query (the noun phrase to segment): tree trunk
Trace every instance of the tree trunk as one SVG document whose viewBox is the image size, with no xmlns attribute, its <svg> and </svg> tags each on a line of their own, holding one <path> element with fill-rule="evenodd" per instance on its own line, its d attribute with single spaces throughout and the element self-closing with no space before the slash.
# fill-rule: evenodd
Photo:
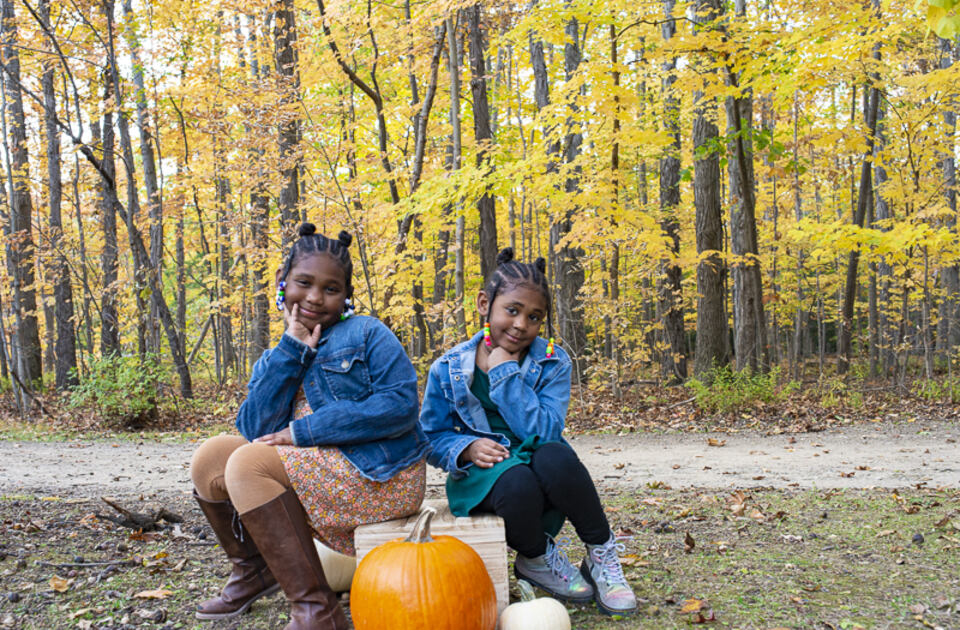
<svg viewBox="0 0 960 630">
<path fill-rule="evenodd" d="M 127 176 L 128 207 L 124 209 L 118 198 L 115 178 L 108 179 L 101 169 L 101 179 L 107 186 L 112 202 L 125 224 L 137 283 L 143 290 L 137 290 L 138 313 L 144 315 L 141 293 L 148 292 L 165 331 L 176 371 L 180 381 L 181 393 L 184 398 L 192 398 L 192 380 L 183 350 L 180 346 L 178 332 L 164 298 L 162 279 L 158 273 L 148 267 L 149 255 L 135 220 L 139 211 L 138 190 L 133 168 L 134 159 L 127 118 L 119 106 L 122 100 L 118 97 L 116 101 L 118 108 L 117 119 Z M 114 44 L 113 13 L 113 0 L 109 0 L 103 8 L 107 20 L 108 36 L 106 42 L 107 56 L 116 94 L 120 82 Z M 91 154 L 84 152 L 88 160 L 94 161 Z M 141 344 L 141 353 L 145 350 Z"/>
<path fill-rule="evenodd" d="M 942 342 L 948 363 L 952 359 L 954 351 L 960 343 L 960 265 L 952 264 L 943 267 L 943 278 L 944 296 L 940 306 L 940 321 L 944 322 L 942 334 L 938 336 L 938 345 Z M 953 151 L 946 151 L 939 157 L 943 175 L 945 196 L 949 210 L 946 220 L 947 227 L 953 232 L 957 232 L 957 187 L 956 164 Z M 954 101 L 943 111 L 945 146 L 952 148 L 955 144 L 957 121 L 956 102 Z M 943 70 L 953 65 L 953 42 L 942 37 L 939 41 L 940 59 L 940 66 Z"/>
<path fill-rule="evenodd" d="M 132 0 L 123 0 L 123 10 L 127 23 L 126 27 L 127 41 L 131 52 L 133 81 L 136 89 L 135 99 L 137 114 L 137 124 L 140 141 L 140 154 L 147 200 L 147 210 L 150 224 L 149 267 L 157 274 L 161 273 L 163 246 L 162 200 L 160 192 L 153 144 L 154 140 L 147 103 L 146 92 L 142 63 L 139 56 L 140 46 L 132 10 Z M 155 307 L 151 307 L 151 313 L 147 323 L 147 347 L 150 352 L 158 353 L 160 349 L 159 317 Z"/>
<path fill-rule="evenodd" d="M 123 95 L 121 91 L 122 84 L 116 57 L 113 23 L 114 0 L 109 0 L 102 5 L 107 22 L 107 37 L 105 42 L 108 70 L 111 76 L 112 98 L 111 104 L 116 107 L 116 119 L 126 176 L 127 211 L 124 215 L 128 234 L 137 231 L 136 223 L 140 210 L 138 187 L 135 172 L 135 162 L 127 115 L 123 110 Z M 148 256 L 142 256 L 135 250 L 131 250 L 134 281 L 133 292 L 137 306 L 137 323 L 138 357 L 144 362 L 147 349 L 147 324 L 149 317 L 149 308 L 144 297 L 147 281 L 146 276 L 149 260 Z"/>
<path fill-rule="evenodd" d="M 793 380 L 800 381 L 803 372 L 804 354 L 804 337 L 808 322 L 808 317 L 804 303 L 805 298 L 803 289 L 804 279 L 804 254 L 802 249 L 797 252 L 797 310 L 794 325 L 792 345 L 792 359 L 793 363 L 791 372 Z M 793 157 L 795 165 L 799 165 L 799 139 L 798 135 L 799 119 L 799 103 L 798 94 L 794 93 L 793 120 Z M 800 168 L 794 167 L 794 202 L 795 220 L 799 223 L 803 219 L 800 174 Z"/>
<path fill-rule="evenodd" d="M 586 367 L 587 338 L 580 292 L 585 280 L 585 274 L 581 260 L 584 254 L 582 248 L 558 244 L 571 232 L 578 207 L 565 208 L 563 218 L 552 223 L 550 233 L 550 250 L 554 257 L 555 280 L 559 287 L 555 302 L 557 312 L 560 336 L 574 363 L 574 377 L 577 383 L 582 382 Z M 577 162 L 580 155 L 583 138 L 582 133 L 571 131 L 575 126 L 574 119 L 567 118 L 568 131 L 564 138 L 563 158 L 568 170 L 564 188 L 569 198 L 574 198 L 581 190 L 581 168 Z M 568 21 L 565 28 L 566 39 L 564 49 L 566 80 L 570 83 L 579 67 L 582 56 L 579 44 L 579 23 L 574 17 Z M 578 106 L 570 104 L 569 109 L 572 115 L 578 113 Z"/>
<path fill-rule="evenodd" d="M 737 370 L 748 368 L 755 371 L 769 366 L 769 349 L 767 345 L 755 211 L 755 183 L 752 147 L 752 122 L 753 110 L 751 90 L 743 90 L 742 98 L 728 97 L 726 103 L 728 136 L 732 138 L 728 151 L 732 155 L 728 165 L 729 193 L 731 212 L 730 229 L 733 285 L 734 335 L 734 351 Z M 743 17 L 746 13 L 745 0 L 736 0 L 737 17 Z M 728 67 L 728 82 L 733 87 L 738 87 L 738 76 Z"/>
<path fill-rule="evenodd" d="M 237 356 L 233 341 L 234 334 L 230 308 L 226 303 L 229 295 L 223 291 L 225 286 L 229 293 L 235 285 L 233 270 L 234 266 L 234 256 L 232 251 L 228 226 L 228 211 L 232 209 L 229 201 L 230 189 L 230 182 L 222 174 L 216 178 L 216 186 L 218 201 L 218 210 L 217 214 L 218 230 L 217 244 L 218 274 L 217 300 L 218 304 L 218 326 L 220 334 L 221 352 L 225 369 L 225 373 L 231 370 L 238 372 Z M 221 156 L 217 158 L 219 164 L 223 164 Z"/>
<path fill-rule="evenodd" d="M 488 151 L 492 148 L 493 136 L 491 130 L 484 57 L 485 49 L 481 31 L 481 4 L 478 3 L 464 10 L 468 23 L 470 43 L 471 85 L 475 139 L 477 143 L 477 165 L 483 174 L 492 173 L 494 167 L 488 156 Z M 479 248 L 481 267 L 481 274 L 485 281 L 495 269 L 498 249 L 497 240 L 495 201 L 492 194 L 485 192 L 477 202 L 480 223 L 479 230 Z"/>
<path fill-rule="evenodd" d="M 867 128 L 867 144 L 862 163 L 856 211 L 853 221 L 858 227 L 863 227 L 868 207 L 872 199 L 872 159 L 874 150 L 878 116 L 879 98 L 879 89 L 872 86 L 869 90 L 864 115 Z M 849 254 L 846 275 L 838 353 L 838 374 L 845 374 L 848 370 L 852 349 L 852 334 L 854 303 L 857 291 L 857 271 L 859 259 L 859 251 L 855 250 Z M 879 48 L 875 47 L 874 58 L 879 60 L 880 56 Z"/>
<path fill-rule="evenodd" d="M 116 178 L 114 146 L 115 138 L 113 123 L 113 113 L 111 104 L 113 97 L 112 80 L 108 71 L 104 76 L 104 92 L 102 125 L 94 124 L 93 135 L 95 140 L 99 140 L 102 148 L 101 166 L 103 174 L 111 179 L 111 183 L 102 178 L 98 181 L 98 194 L 100 210 L 100 221 L 103 234 L 103 245 L 100 256 L 102 293 L 100 297 L 100 318 L 101 322 L 100 351 L 102 356 L 120 353 L 119 327 L 117 305 L 118 261 L 117 227 L 116 208 L 111 184 Z"/>
<path fill-rule="evenodd" d="M 251 271 L 252 307 L 252 318 L 249 329 L 248 365 L 251 370 L 264 351 L 270 347 L 269 322 L 269 272 L 266 261 L 269 255 L 268 231 L 270 218 L 269 199 L 266 194 L 264 181 L 267 175 L 263 172 L 263 151 L 254 142 L 248 153 L 249 162 L 251 171 L 255 173 L 254 184 L 250 193 L 250 225 L 252 254 L 249 258 Z M 250 59 L 250 77 L 255 89 L 260 89 L 263 84 L 262 79 L 263 73 L 257 53 L 256 28 L 252 17 L 248 21 L 248 43 Z"/>
<path fill-rule="evenodd" d="M 685 344 L 681 281 L 682 272 L 676 261 L 679 251 L 679 222 L 676 214 L 680 201 L 680 155 L 681 147 L 679 122 L 680 106 L 679 100 L 673 92 L 673 85 L 676 80 L 677 58 L 671 57 L 661 65 L 663 74 L 661 88 L 664 105 L 664 128 L 673 141 L 660 160 L 660 227 L 669 244 L 670 258 L 663 259 L 660 264 L 661 273 L 658 282 L 658 299 L 664 336 L 665 348 L 661 356 L 661 375 L 668 383 L 679 383 L 687 378 L 687 360 Z M 676 33 L 676 23 L 672 16 L 676 0 L 664 0 L 664 13 L 667 18 L 661 27 L 664 40 L 670 40 Z"/>
<path fill-rule="evenodd" d="M 74 206 L 74 212 L 77 230 L 80 259 L 83 263 L 81 267 L 81 281 L 83 289 L 83 315 L 85 344 L 81 344 L 87 352 L 93 354 L 93 318 L 91 314 L 91 304 L 93 300 L 88 277 L 89 273 L 88 268 L 84 226 L 82 216 L 82 209 L 79 188 L 80 171 L 79 160 L 75 156 L 74 171 L 72 182 L 72 195 Z M 81 351 L 80 358 L 80 368 L 83 364 L 83 356 Z"/>
<path fill-rule="evenodd" d="M 20 71 L 17 28 L 13 0 L 2 0 L 0 12 L 4 70 L 4 84 L 9 145 L 11 154 L 10 229 L 7 245 L 9 263 L 13 270 L 13 308 L 17 316 L 16 344 L 18 351 L 18 376 L 26 386 L 40 381 L 42 374 L 42 351 L 39 336 L 35 282 L 35 250 L 32 233 L 33 209 L 29 186 L 29 163 L 25 119 L 20 88 Z"/>
<path fill-rule="evenodd" d="M 718 129 L 713 121 L 716 105 L 713 99 L 705 100 L 702 93 L 694 92 L 695 109 L 692 137 L 694 149 L 694 192 L 697 254 L 698 252 L 697 280 L 698 298 L 694 374 L 701 380 L 707 377 L 713 368 L 726 365 L 729 359 L 727 320 L 724 302 L 726 267 L 722 254 L 724 246 L 721 201 L 719 156 L 716 149 Z M 722 9 L 716 0 L 697 0 L 697 14 L 701 21 L 711 22 L 718 18 Z"/>
<path fill-rule="evenodd" d="M 450 82 L 451 163 L 451 170 L 458 171 L 461 163 L 462 137 L 460 114 L 460 102 L 459 49 L 454 19 L 446 18 L 446 32 L 448 43 L 448 67 Z M 465 243 L 464 238 L 465 225 L 462 212 L 458 211 L 455 229 L 455 316 L 458 338 L 466 337 L 466 327 L 464 293 L 465 289 L 464 266 Z M 458 210 L 461 202 L 457 201 Z"/>
<path fill-rule="evenodd" d="M 605 316 L 604 320 L 607 354 L 614 364 L 612 392 L 618 401 L 622 398 L 621 381 L 621 357 L 619 340 L 617 332 L 620 322 L 620 240 L 613 239 L 608 278 L 609 288 L 609 297 L 612 313 Z M 620 208 L 620 134 L 621 130 L 620 113 L 620 80 L 621 76 L 618 58 L 617 28 L 615 24 L 609 24 L 609 31 L 611 62 L 611 75 L 614 93 L 613 98 L 614 105 L 613 120 L 613 138 L 611 150 L 611 183 L 612 193 L 611 198 L 614 215 L 610 221 L 614 227 L 617 223 L 615 214 Z"/>
<path fill-rule="evenodd" d="M 300 129 L 300 122 L 296 112 L 299 88 L 298 56 L 296 48 L 297 36 L 294 0 L 282 0 L 278 5 L 274 19 L 274 29 L 276 69 L 281 78 L 280 82 L 282 94 L 280 102 L 282 118 L 279 124 L 278 142 L 280 159 L 279 168 L 283 182 L 278 201 L 282 228 L 282 249 L 287 252 L 291 243 L 296 240 L 297 224 L 300 218 L 298 207 L 299 203 Z"/>
<path fill-rule="evenodd" d="M 48 193 L 51 260 L 49 264 L 50 283 L 53 287 L 56 337 L 54 347 L 55 369 L 55 387 L 62 391 L 77 384 L 76 365 L 77 367 L 75 333 L 73 321 L 73 303 L 71 278 L 65 255 L 62 250 L 62 239 L 63 227 L 61 211 L 62 191 L 60 134 L 56 119 L 57 106 L 54 85 L 54 64 L 52 58 L 45 62 L 41 81 L 43 89 L 47 151 Z M 50 0 L 43 0 L 39 6 L 39 11 L 46 28 L 50 28 Z"/>
</svg>

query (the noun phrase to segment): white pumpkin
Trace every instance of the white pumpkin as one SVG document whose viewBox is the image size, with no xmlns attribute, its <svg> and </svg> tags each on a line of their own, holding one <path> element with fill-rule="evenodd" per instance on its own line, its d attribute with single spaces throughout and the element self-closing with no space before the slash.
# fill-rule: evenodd
<svg viewBox="0 0 960 630">
<path fill-rule="evenodd" d="M 314 539 L 315 545 L 328 583 L 333 591 L 338 593 L 349 591 L 351 586 L 353 576 L 357 566 L 357 559 L 353 557 L 338 552 L 326 546 L 318 540 Z"/>
<path fill-rule="evenodd" d="M 499 625 L 500 630 L 571 630 L 571 624 L 568 612 L 562 603 L 550 597 L 536 598 L 532 586 L 524 580 L 519 580 L 518 585 L 521 595 L 521 601 L 510 605 L 501 613 Z"/>
</svg>

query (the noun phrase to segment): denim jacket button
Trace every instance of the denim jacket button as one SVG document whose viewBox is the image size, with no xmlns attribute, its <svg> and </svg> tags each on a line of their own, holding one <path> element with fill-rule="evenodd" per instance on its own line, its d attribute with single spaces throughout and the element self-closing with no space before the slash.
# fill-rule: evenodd
<svg viewBox="0 0 960 630">
<path fill-rule="evenodd" d="M 460 380 L 460 376 L 458 375 L 457 374 L 454 378 L 454 380 L 458 381 Z"/>
<path fill-rule="evenodd" d="M 341 367 L 342 369 L 346 369 L 348 368 L 350 364 L 348 360 L 344 359 L 341 363 Z"/>
<path fill-rule="evenodd" d="M 465 404 L 463 400 L 460 400 L 458 403 L 458 405 L 462 407 Z"/>
<path fill-rule="evenodd" d="M 455 426 L 457 427 L 454 427 L 454 431 L 459 433 L 460 431 L 461 433 L 461 428 L 459 426 Z"/>
</svg>

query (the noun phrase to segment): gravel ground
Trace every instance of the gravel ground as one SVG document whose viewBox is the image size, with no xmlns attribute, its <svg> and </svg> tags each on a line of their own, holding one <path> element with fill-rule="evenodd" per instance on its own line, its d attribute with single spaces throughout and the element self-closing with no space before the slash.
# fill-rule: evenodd
<svg viewBox="0 0 960 630">
<path fill-rule="evenodd" d="M 624 489 L 658 482 L 676 488 L 867 488 L 960 487 L 960 461 L 957 445 L 960 429 L 951 423 L 896 424 L 880 423 L 833 429 L 820 432 L 768 435 L 756 433 L 579 435 L 568 439 L 601 487 Z M 145 441 L 91 441 L 41 442 L 0 441 L 0 492 L 8 494 L 47 494 L 63 496 L 80 496 L 178 491 L 190 492 L 189 463 L 195 444 Z M 442 489 L 443 475 L 431 468 L 427 483 L 433 489 Z"/>
</svg>

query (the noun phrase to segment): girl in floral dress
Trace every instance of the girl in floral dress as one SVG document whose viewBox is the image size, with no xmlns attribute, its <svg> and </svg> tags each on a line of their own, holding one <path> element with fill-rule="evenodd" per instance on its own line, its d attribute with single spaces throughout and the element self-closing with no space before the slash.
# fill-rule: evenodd
<svg viewBox="0 0 960 630">
<path fill-rule="evenodd" d="M 256 600 L 282 588 L 291 605 L 291 620 L 286 630 L 345 630 L 349 625 L 335 595 L 328 585 L 313 542 L 314 537 L 339 552 L 354 555 L 353 531 L 358 525 L 404 517 L 417 511 L 424 497 L 427 442 L 418 424 L 417 374 L 395 335 L 376 318 L 352 315 L 352 265 L 348 249 L 352 239 L 345 231 L 334 240 L 317 233 L 313 224 L 305 223 L 277 275 L 277 306 L 284 314 L 286 329 L 279 342 L 256 362 L 236 424 L 241 435 L 220 435 L 205 441 L 194 454 L 191 469 L 194 495 L 232 565 L 232 572 L 219 596 L 199 604 L 196 616 L 201 619 L 221 619 L 241 615 Z"/>
</svg>

